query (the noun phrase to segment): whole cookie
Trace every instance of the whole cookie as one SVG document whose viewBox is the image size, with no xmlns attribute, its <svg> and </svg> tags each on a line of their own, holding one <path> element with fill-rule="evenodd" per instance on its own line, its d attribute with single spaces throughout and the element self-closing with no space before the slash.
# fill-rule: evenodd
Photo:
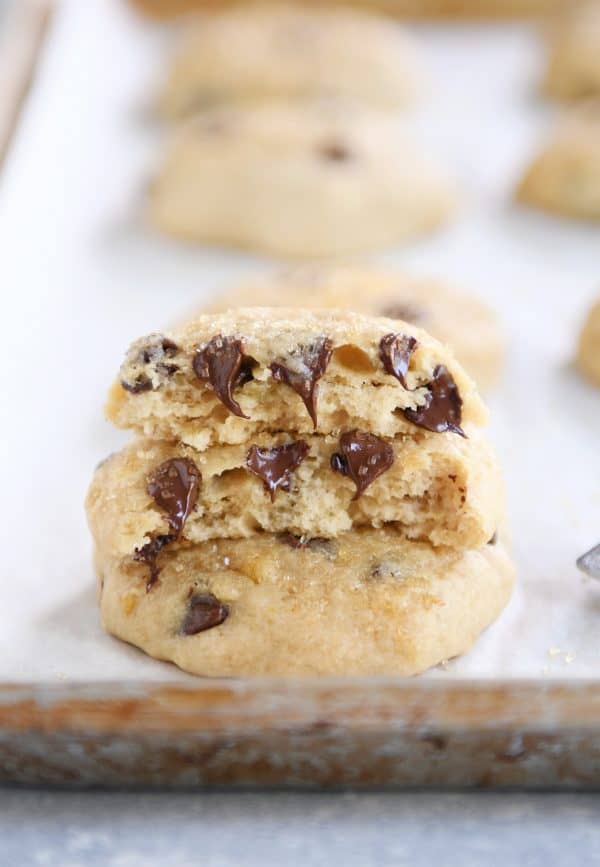
<svg viewBox="0 0 600 867">
<path fill-rule="evenodd" d="M 258 3 L 208 11 L 192 24 L 187 23 L 180 43 L 174 54 L 160 99 L 159 109 L 163 116 L 173 118 L 192 114 L 216 103 L 327 96 L 360 101 L 388 107 L 402 106 L 412 99 L 421 77 L 418 52 L 410 38 L 393 22 L 367 13 L 342 7 L 308 8 L 302 4 Z"/>
<path fill-rule="evenodd" d="M 600 386 L 600 301 L 596 301 L 592 306 L 584 323 L 580 336 L 577 350 L 576 363 L 581 372 L 594 384 Z"/>
<path fill-rule="evenodd" d="M 555 134 L 527 170 L 518 188 L 517 195 L 522 202 L 535 207 L 577 218 L 593 220 L 600 220 L 600 100 L 580 107 L 565 118 Z"/>
<path fill-rule="evenodd" d="M 160 659 L 172 661 L 187 671 L 201 675 L 234 675 L 414 674 L 469 649 L 483 629 L 497 617 L 509 599 L 514 579 L 513 568 L 500 540 L 475 551 L 456 552 L 407 541 L 390 529 L 364 529 L 347 534 L 333 541 L 262 534 L 248 539 L 199 544 L 166 554 L 159 581 L 149 594 L 145 589 L 143 565 L 114 559 L 99 549 L 96 560 L 103 626 L 111 633 Z"/>
<path fill-rule="evenodd" d="M 504 341 L 495 313 L 482 301 L 438 280 L 367 268 L 315 265 L 306 265 L 270 276 L 247 280 L 217 296 L 207 309 L 214 311 L 254 305 L 320 308 L 346 308 L 371 315 L 402 319 L 424 328 L 441 342 L 453 349 L 458 360 L 475 380 L 482 391 L 487 391 L 494 385 L 500 373 L 504 357 Z"/>
<path fill-rule="evenodd" d="M 149 190 L 148 220 L 159 231 L 192 241 L 240 247 L 287 257 L 319 257 L 373 250 L 390 246 L 433 229 L 448 219 L 454 208 L 454 191 L 445 177 L 407 138 L 400 123 L 392 116 L 379 112 L 324 103 L 286 105 L 270 104 L 209 110 L 188 121 L 175 134 L 159 171 Z"/>
<path fill-rule="evenodd" d="M 573 3 L 551 31 L 548 46 L 548 60 L 543 87 L 547 95 L 561 99 L 577 99 L 600 96 L 600 3 L 596 0 L 589 2 L 579 2 Z"/>
</svg>

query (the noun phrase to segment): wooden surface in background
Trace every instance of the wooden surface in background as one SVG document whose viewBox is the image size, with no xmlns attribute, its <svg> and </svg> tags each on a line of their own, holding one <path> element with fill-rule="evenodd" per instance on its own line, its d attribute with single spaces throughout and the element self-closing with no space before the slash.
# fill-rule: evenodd
<svg viewBox="0 0 600 867">
<path fill-rule="evenodd" d="M 152 686 L 137 684 L 0 686 L 0 782 L 81 786 L 300 786 L 304 787 L 445 786 L 600 788 L 600 683 L 585 681 L 558 682 L 452 683 L 406 681 L 382 678 L 353 680 L 204 680 L 193 686 Z"/>
</svg>

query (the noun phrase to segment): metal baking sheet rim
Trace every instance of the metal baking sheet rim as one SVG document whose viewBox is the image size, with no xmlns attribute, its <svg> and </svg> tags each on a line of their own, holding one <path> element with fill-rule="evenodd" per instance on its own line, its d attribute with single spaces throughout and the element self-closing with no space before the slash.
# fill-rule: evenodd
<svg viewBox="0 0 600 867">
<path fill-rule="evenodd" d="M 279 680 L 268 679 L 204 680 L 193 686 L 129 683 L 0 685 L 0 782 L 30 785 L 166 787 L 391 787 L 398 786 L 570 788 L 600 788 L 600 683 L 592 681 L 453 682 L 446 684 L 377 678 L 367 681 L 363 679 Z"/>
</svg>

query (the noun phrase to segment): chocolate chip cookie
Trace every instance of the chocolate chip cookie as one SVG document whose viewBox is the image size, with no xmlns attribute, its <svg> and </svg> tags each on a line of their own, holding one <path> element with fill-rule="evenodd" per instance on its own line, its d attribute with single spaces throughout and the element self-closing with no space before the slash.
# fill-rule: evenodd
<svg viewBox="0 0 600 867">
<path fill-rule="evenodd" d="M 504 341 L 496 315 L 483 301 L 441 281 L 371 268 L 332 266 L 313 264 L 292 268 L 268 277 L 262 276 L 247 280 L 218 295 L 206 309 L 210 311 L 222 311 L 243 306 L 276 306 L 350 309 L 366 314 L 403 320 L 424 328 L 437 339 L 454 350 L 458 360 L 475 380 L 482 391 L 490 390 L 500 374 L 504 358 Z"/>
<path fill-rule="evenodd" d="M 580 335 L 577 349 L 576 362 L 579 369 L 589 381 L 600 387 L 600 301 L 596 301 L 589 310 Z"/>
<path fill-rule="evenodd" d="M 189 670 L 204 674 L 381 671 L 412 673 L 466 648 L 506 603 L 512 583 L 512 567 L 496 534 L 504 515 L 502 484 L 496 460 L 484 432 L 487 415 L 473 384 L 449 351 L 418 327 L 404 322 L 340 311 L 243 308 L 236 311 L 202 315 L 169 334 L 152 334 L 132 344 L 109 399 L 109 417 L 139 436 L 97 469 L 86 504 L 95 545 L 104 623 L 109 631 Z M 302 648 L 315 640 L 327 653 Z"/>
<path fill-rule="evenodd" d="M 569 9 L 573 0 L 392 0 L 353 0 L 352 5 L 358 7 L 363 6 L 371 11 L 379 10 L 391 15 L 415 18 L 440 18 L 444 19 L 467 18 L 477 19 L 546 16 L 550 13 Z M 148 15 L 161 18 L 177 16 L 191 11 L 230 5 L 231 0 L 131 0 L 132 4 Z"/>
<path fill-rule="evenodd" d="M 348 430 L 338 436 L 305 436 L 299 440 L 287 434 L 262 434 L 240 445 L 216 446 L 202 451 L 161 441 L 137 439 L 98 468 L 87 502 L 100 538 L 125 557 L 158 534 L 184 533 L 180 540 L 197 543 L 217 539 L 250 537 L 258 533 L 291 532 L 299 536 L 332 538 L 358 527 L 379 527 L 392 523 L 404 536 L 454 548 L 484 546 L 503 518 L 502 484 L 495 456 L 484 436 L 454 437 L 450 448 L 445 435 L 385 438 L 360 430 Z M 185 525 L 175 526 L 165 505 L 163 486 L 169 472 L 187 494 L 188 512 L 182 506 L 178 514 L 185 515 Z"/>
<path fill-rule="evenodd" d="M 520 184 L 517 195 L 521 201 L 531 206 L 572 217 L 597 221 L 600 217 L 600 99 L 579 107 L 564 118 L 554 135 L 528 168 Z"/>
<path fill-rule="evenodd" d="M 284 3 L 244 4 L 206 13 L 184 28 L 181 39 L 173 55 L 159 101 L 159 110 L 163 117 L 175 118 L 193 114 L 216 103 L 298 99 L 323 96 L 347 99 L 390 108 L 401 107 L 412 100 L 419 87 L 422 76 L 418 50 L 409 36 L 389 19 L 343 7 L 307 8 L 304 4 Z"/>
<path fill-rule="evenodd" d="M 600 2 L 596 0 L 571 3 L 550 32 L 548 42 L 548 59 L 543 88 L 546 94 L 555 98 L 568 100 L 583 99 L 600 96 Z"/>
<path fill-rule="evenodd" d="M 510 597 L 514 579 L 513 567 L 500 539 L 477 550 L 456 551 L 407 540 L 390 526 L 379 529 L 366 528 L 348 532 L 332 540 L 285 535 L 257 534 L 247 539 L 223 540 L 164 550 L 159 579 L 148 593 L 146 564 L 113 556 L 99 548 L 96 562 L 102 619 L 106 630 L 157 658 L 172 661 L 185 670 L 200 675 L 257 675 L 388 674 L 411 675 L 468 650 L 484 628 L 498 616 Z"/>
<path fill-rule="evenodd" d="M 391 114 L 327 102 L 304 104 L 269 104 L 212 109 L 195 116 L 175 131 L 160 168 L 148 191 L 147 220 L 158 231 L 191 241 L 245 248 L 284 257 L 321 257 L 381 249 L 437 228 L 449 218 L 456 206 L 453 185 L 410 139 L 401 122 Z"/>
<path fill-rule="evenodd" d="M 251 443 L 261 433 L 286 432 L 295 440 L 316 433 L 337 438 L 343 431 L 356 429 L 384 437 L 423 438 L 448 431 L 455 437 L 474 437 L 487 422 L 487 413 L 474 384 L 448 349 L 412 323 L 333 310 L 304 310 L 281 308 L 247 308 L 229 312 L 201 315 L 170 334 L 151 334 L 132 345 L 110 394 L 107 406 L 108 417 L 119 427 L 130 428 L 147 437 L 182 442 L 201 451 L 215 444 L 230 445 Z M 162 349 L 165 339 L 170 347 L 167 358 Z"/>
</svg>

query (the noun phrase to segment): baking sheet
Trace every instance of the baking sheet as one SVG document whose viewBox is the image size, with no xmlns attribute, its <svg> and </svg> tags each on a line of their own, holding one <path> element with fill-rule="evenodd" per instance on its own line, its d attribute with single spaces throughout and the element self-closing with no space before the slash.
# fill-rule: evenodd
<svg viewBox="0 0 600 867">
<path fill-rule="evenodd" d="M 94 465 L 128 438 L 103 421 L 102 400 L 130 340 L 171 320 L 238 277 L 273 265 L 250 256 L 182 247 L 148 235 L 136 218 L 136 209 L 157 140 L 144 110 L 164 37 L 134 17 L 118 0 L 65 0 L 54 22 L 39 78 L 0 181 L 0 260 L 4 361 L 0 368 L 2 419 L 1 455 L 3 544 L 0 548 L 0 681 L 195 680 L 101 633 L 95 605 L 90 542 L 81 505 Z M 520 169 L 553 119 L 553 110 L 534 97 L 540 57 L 535 31 L 527 25 L 418 27 L 431 73 L 431 93 L 413 121 L 428 144 L 456 174 L 463 193 L 462 214 L 445 232 L 378 260 L 449 279 L 477 292 L 495 306 L 507 333 L 510 352 L 503 382 L 490 401 L 493 417 L 492 434 L 504 462 L 520 583 L 511 606 L 469 655 L 430 672 L 426 678 L 596 678 L 600 673 L 600 585 L 576 572 L 574 558 L 600 539 L 600 393 L 580 381 L 569 365 L 577 330 L 587 305 L 600 287 L 600 229 L 548 218 L 512 208 L 508 195 Z"/>
</svg>

